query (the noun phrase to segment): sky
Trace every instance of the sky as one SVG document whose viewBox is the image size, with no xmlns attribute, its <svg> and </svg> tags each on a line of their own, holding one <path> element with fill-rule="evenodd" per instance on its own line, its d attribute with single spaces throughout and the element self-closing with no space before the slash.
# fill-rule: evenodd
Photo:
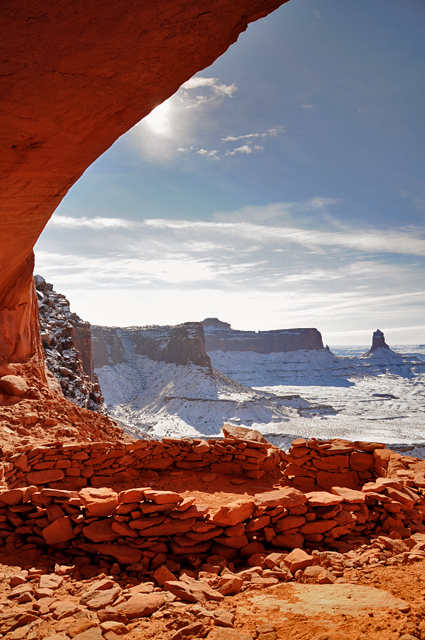
<svg viewBox="0 0 425 640">
<path fill-rule="evenodd" d="M 326 344 L 368 344 L 373 330 L 383 329 L 389 344 L 425 343 L 425 2 L 416 0 L 292 0 L 266 18 L 252 24 L 219 60 L 186 82 L 179 91 L 118 140 L 105 154 L 92 164 L 64 198 L 36 245 L 36 270 L 70 299 L 71 309 L 93 324 L 120 326 L 179 323 L 217 317 L 238 329 L 260 330 L 302 327 L 318 327 Z"/>
</svg>

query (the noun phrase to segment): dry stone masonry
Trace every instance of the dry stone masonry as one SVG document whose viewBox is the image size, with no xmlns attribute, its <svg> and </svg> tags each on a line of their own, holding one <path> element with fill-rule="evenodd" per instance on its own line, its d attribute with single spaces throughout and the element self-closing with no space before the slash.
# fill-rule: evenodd
<svg viewBox="0 0 425 640">
<path fill-rule="evenodd" d="M 27 549 L 36 546 L 115 558 L 120 563 L 140 566 L 140 570 L 193 556 L 218 555 L 230 562 L 246 562 L 251 566 L 262 565 L 265 557 L 276 550 L 284 554 L 293 549 L 349 550 L 380 536 L 394 540 L 409 539 L 414 533 L 425 534 L 424 461 L 392 452 L 379 443 L 353 443 L 342 441 L 295 440 L 288 455 L 271 445 L 258 432 L 226 425 L 222 440 L 178 439 L 164 438 L 162 442 L 142 440 L 125 444 L 98 443 L 62 445 L 18 450 L 2 462 L 3 489 L 0 495 L 0 541 Z M 256 480 L 268 476 L 270 489 L 213 510 L 191 497 L 168 491 L 158 491 L 150 486 L 161 473 L 174 474 L 179 470 L 196 470 L 207 480 L 222 474 Z M 117 492 L 111 487 L 124 482 L 130 488 Z"/>
</svg>

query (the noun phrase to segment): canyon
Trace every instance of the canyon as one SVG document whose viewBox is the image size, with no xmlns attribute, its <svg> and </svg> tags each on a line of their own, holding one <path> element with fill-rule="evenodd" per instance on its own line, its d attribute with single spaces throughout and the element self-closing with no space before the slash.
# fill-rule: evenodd
<svg viewBox="0 0 425 640">
<path fill-rule="evenodd" d="M 226 50 L 251 21 L 265 16 L 285 0 L 209 0 L 201 6 L 193 0 L 161 0 L 157 3 L 39 0 L 24 4 L 5 0 L 2 5 L 1 141 L 2 221 L 0 267 L 0 634 L 7 640 L 115 640 L 124 634 L 129 639 L 207 637 L 211 640 L 274 640 L 287 637 L 350 638 L 361 628 L 371 638 L 425 638 L 420 590 L 424 564 L 424 461 L 386 448 L 383 443 L 313 438 L 295 440 L 287 453 L 259 433 L 230 423 L 218 437 L 197 437 L 183 431 L 180 438 L 134 437 L 112 418 L 87 408 L 102 403 L 90 357 L 89 325 L 71 314 L 67 300 L 33 275 L 33 246 L 56 206 L 89 165 L 121 135 Z M 247 408 L 286 420 L 313 406 L 296 394 L 290 397 L 252 390 L 217 370 L 203 340 L 203 327 L 197 322 L 170 328 L 95 331 L 92 348 L 108 392 L 121 393 L 126 402 L 153 381 L 152 414 L 165 414 L 164 406 L 202 400 L 220 407 L 221 428 L 227 405 L 232 415 Z M 390 350 L 377 348 L 365 363 L 378 372 L 391 364 L 412 371 L 419 364 L 398 359 Z M 300 350 L 275 351 L 289 336 L 270 335 L 255 356 L 299 354 Z M 195 409 L 207 432 L 210 418 L 203 404 Z M 331 358 L 327 349 L 311 346 L 301 352 Z M 210 354 L 235 353 L 211 349 Z"/>
</svg>

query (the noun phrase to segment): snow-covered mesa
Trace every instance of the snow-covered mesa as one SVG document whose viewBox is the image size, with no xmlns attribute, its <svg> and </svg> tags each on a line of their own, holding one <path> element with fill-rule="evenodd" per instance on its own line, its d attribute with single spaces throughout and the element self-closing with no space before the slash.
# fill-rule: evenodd
<svg viewBox="0 0 425 640">
<path fill-rule="evenodd" d="M 130 431 L 155 437 L 209 437 L 221 435 L 221 427 L 227 422 L 259 429 L 268 439 L 285 448 L 295 436 L 324 438 L 341 437 L 353 440 L 380 440 L 399 450 L 409 450 L 425 458 L 425 345 L 409 345 L 409 353 L 400 354 L 390 349 L 380 348 L 361 355 L 339 356 L 326 349 L 268 353 L 210 351 L 213 370 L 191 364 L 179 365 L 156 361 L 137 353 L 125 330 L 117 329 L 123 350 L 122 362 L 103 366 L 96 369 L 109 413 Z"/>
</svg>

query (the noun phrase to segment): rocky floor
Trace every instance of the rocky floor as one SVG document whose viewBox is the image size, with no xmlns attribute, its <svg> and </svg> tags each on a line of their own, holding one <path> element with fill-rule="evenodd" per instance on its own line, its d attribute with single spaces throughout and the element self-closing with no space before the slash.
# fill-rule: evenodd
<svg viewBox="0 0 425 640">
<path fill-rule="evenodd" d="M 160 586 L 167 573 L 161 568 L 151 575 L 140 576 L 120 570 L 119 565 L 90 564 L 88 558 L 60 555 L 53 557 L 32 550 L 23 555 L 3 546 L 0 553 L 0 637 L 10 640 L 102 640 L 115 640 L 123 635 L 129 640 L 156 638 L 171 640 L 207 637 L 211 640 L 274 640 L 286 638 L 320 640 L 409 640 L 425 638 L 425 560 L 412 559 L 407 552 L 389 556 L 375 543 L 371 548 L 358 550 L 350 559 L 334 554 L 313 554 L 315 565 L 289 573 L 290 554 L 287 561 L 273 567 L 235 568 L 213 558 L 208 566 L 179 568 L 175 579 Z M 242 584 L 238 593 L 224 596 L 219 586 L 235 580 Z M 276 558 L 268 560 L 271 566 Z"/>
</svg>

